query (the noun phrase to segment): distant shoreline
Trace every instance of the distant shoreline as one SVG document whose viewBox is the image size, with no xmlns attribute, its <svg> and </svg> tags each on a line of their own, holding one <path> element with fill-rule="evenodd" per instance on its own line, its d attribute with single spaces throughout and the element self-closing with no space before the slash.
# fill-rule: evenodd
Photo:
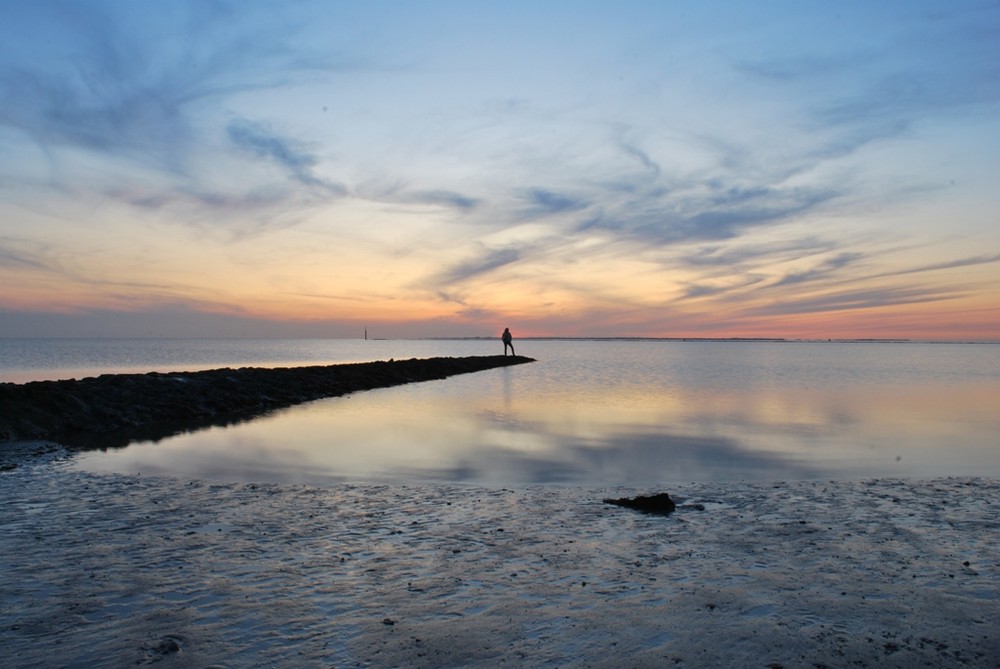
<svg viewBox="0 0 1000 669">
<path fill-rule="evenodd" d="M 1000 345 L 1000 339 L 957 339 L 871 338 L 798 338 L 776 337 L 655 337 L 633 336 L 516 336 L 515 341 L 584 341 L 607 342 L 658 342 L 777 343 L 878 343 L 905 344 L 967 344 Z M 0 337 L 0 341 L 132 341 L 137 340 L 160 341 L 363 341 L 382 342 L 407 341 L 499 341 L 499 336 L 477 336 L 392 337 L 296 337 L 78 337 Z"/>
<path fill-rule="evenodd" d="M 998 345 L 1000 341 L 992 340 L 926 340 L 903 338 L 834 338 L 820 339 L 768 337 L 730 337 L 726 338 L 700 337 L 621 337 L 614 336 L 604 337 L 533 336 L 524 336 L 516 338 L 520 341 L 583 341 L 606 342 L 672 342 L 749 343 L 859 343 L 924 344 L 971 344 Z M 498 337 L 478 336 L 480 337 L 429 337 L 412 339 L 401 338 L 396 341 L 493 341 Z"/>
</svg>

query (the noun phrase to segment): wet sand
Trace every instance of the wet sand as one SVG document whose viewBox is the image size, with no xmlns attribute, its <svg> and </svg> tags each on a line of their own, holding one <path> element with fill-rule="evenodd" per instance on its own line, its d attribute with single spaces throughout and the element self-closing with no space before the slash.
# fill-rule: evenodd
<svg viewBox="0 0 1000 669">
<path fill-rule="evenodd" d="M 426 486 L 341 485 L 325 488 L 81 474 L 68 468 L 57 451 L 0 474 L 0 665 L 7 667 L 79 666 L 242 667 L 462 667 L 466 666 L 639 667 L 1000 667 L 1000 484 L 983 479 L 881 480 L 862 482 L 704 483 L 668 487 L 679 508 L 669 516 L 646 515 L 600 501 L 654 490 L 560 488 L 494 489 L 454 485 Z"/>
</svg>

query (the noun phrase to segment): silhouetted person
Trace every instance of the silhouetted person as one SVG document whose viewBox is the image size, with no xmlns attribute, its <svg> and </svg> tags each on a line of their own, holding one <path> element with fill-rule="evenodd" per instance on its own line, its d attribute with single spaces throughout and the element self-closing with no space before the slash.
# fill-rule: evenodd
<svg viewBox="0 0 1000 669">
<path fill-rule="evenodd" d="M 512 336 L 509 330 L 509 328 L 505 328 L 501 338 L 504 344 L 504 354 L 506 357 L 508 346 L 510 349 L 511 355 L 515 355 L 514 348 L 512 344 Z"/>
</svg>

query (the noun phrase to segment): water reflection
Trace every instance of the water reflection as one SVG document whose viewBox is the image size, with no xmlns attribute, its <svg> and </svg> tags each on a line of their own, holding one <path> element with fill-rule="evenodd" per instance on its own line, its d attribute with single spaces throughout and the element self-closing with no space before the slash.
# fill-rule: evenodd
<svg viewBox="0 0 1000 669">
<path fill-rule="evenodd" d="M 1000 386 L 995 347 L 977 360 L 961 362 L 976 371 L 963 378 L 954 377 L 955 350 L 946 350 L 936 363 L 932 351 L 886 346 L 878 357 L 869 348 L 852 358 L 823 345 L 711 345 L 715 350 L 679 343 L 669 346 L 548 346 L 556 342 L 523 342 L 526 353 L 540 362 L 315 402 L 243 424 L 200 431 L 114 451 L 82 454 L 77 465 L 88 470 L 315 483 L 349 480 L 408 482 L 441 481 L 505 485 L 543 483 L 608 485 L 697 480 L 856 478 L 876 476 L 1000 475 L 1000 419 L 995 416 Z"/>
</svg>

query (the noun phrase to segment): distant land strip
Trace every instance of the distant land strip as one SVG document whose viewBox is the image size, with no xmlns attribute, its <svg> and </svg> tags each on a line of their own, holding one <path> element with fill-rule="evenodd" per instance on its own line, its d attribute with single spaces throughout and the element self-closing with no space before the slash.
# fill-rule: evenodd
<svg viewBox="0 0 1000 669">
<path fill-rule="evenodd" d="M 123 446 L 134 440 L 156 440 L 185 431 L 240 422 L 268 412 L 304 402 L 361 391 L 435 379 L 535 361 L 525 356 L 471 356 L 400 360 L 282 368 L 226 368 L 207 371 L 135 374 L 109 374 L 77 380 L 39 381 L 22 384 L 0 383 L 0 449 L 3 442 L 30 440 L 52 440 L 69 447 L 96 448 Z"/>
<path fill-rule="evenodd" d="M 945 340 L 898 338 L 795 338 L 773 337 L 660 337 L 636 336 L 519 336 L 518 341 L 569 341 L 592 342 L 646 342 L 719 343 L 774 343 L 803 344 L 822 343 L 845 344 L 976 344 L 996 345 L 1000 344 L 1000 340 L 992 339 L 963 339 Z M 496 336 L 443 336 L 418 338 L 414 341 L 494 341 Z"/>
<path fill-rule="evenodd" d="M 576 341 L 599 342 L 700 342 L 737 343 L 741 342 L 756 343 L 760 342 L 793 343 L 952 343 L 954 342 L 940 342 L 920 341 L 903 338 L 834 338 L 792 339 L 781 337 L 660 337 L 638 336 L 519 336 L 518 341 Z M 465 337 L 426 337 L 421 340 L 440 341 L 468 341 L 495 340 L 497 337 L 485 336 L 469 336 Z"/>
</svg>

